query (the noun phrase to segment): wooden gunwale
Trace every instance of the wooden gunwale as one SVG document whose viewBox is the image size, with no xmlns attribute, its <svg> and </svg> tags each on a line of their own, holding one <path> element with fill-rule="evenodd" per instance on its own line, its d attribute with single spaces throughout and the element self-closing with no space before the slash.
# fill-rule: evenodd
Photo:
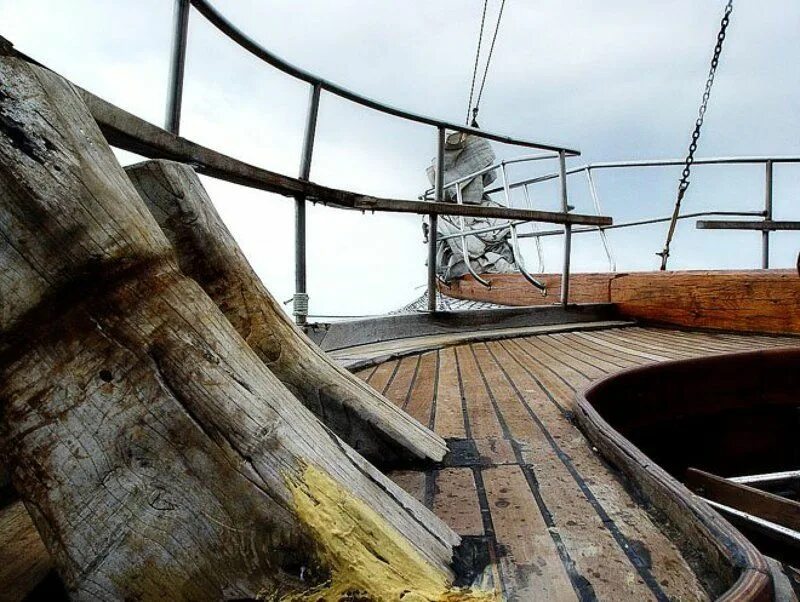
<svg viewBox="0 0 800 602">
<path fill-rule="evenodd" d="M 727 601 L 756 601 L 772 599 L 773 589 L 769 568 L 763 556 L 743 535 L 708 505 L 653 461 L 609 424 L 594 407 L 589 399 L 608 382 L 647 372 L 654 372 L 671 365 L 696 363 L 709 358 L 677 360 L 628 368 L 591 384 L 576 394 L 576 417 L 581 429 L 602 454 L 629 478 L 654 507 L 665 514 L 670 521 L 691 544 L 700 547 L 710 562 L 716 561 L 718 569 L 731 570 L 739 574 L 733 585 L 717 599 Z M 745 356 L 764 353 L 764 351 L 752 351 L 725 355 Z"/>
</svg>

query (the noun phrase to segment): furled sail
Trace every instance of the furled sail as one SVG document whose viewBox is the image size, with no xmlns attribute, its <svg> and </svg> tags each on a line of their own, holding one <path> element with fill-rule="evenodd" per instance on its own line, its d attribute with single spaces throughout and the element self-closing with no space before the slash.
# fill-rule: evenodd
<svg viewBox="0 0 800 602">
<path fill-rule="evenodd" d="M 469 272 L 464 257 L 464 247 L 473 268 L 478 274 L 497 273 L 507 273 L 516 271 L 510 241 L 510 230 L 507 228 L 465 236 L 466 245 L 462 244 L 461 236 L 440 241 L 437 250 L 437 268 L 439 276 L 446 280 L 459 277 Z M 446 136 L 444 159 L 444 185 L 475 173 L 493 164 L 496 158 L 488 141 L 473 135 L 456 132 Z M 491 199 L 485 192 L 486 187 L 496 179 L 496 173 L 492 170 L 458 184 L 463 203 L 486 206 L 502 206 Z M 440 238 L 457 232 L 461 229 L 468 230 L 479 230 L 501 225 L 507 220 L 488 218 L 441 216 L 438 222 L 438 234 Z M 455 185 L 444 190 L 446 201 L 457 202 L 457 193 Z M 426 171 L 431 184 L 435 183 L 435 159 Z"/>
</svg>

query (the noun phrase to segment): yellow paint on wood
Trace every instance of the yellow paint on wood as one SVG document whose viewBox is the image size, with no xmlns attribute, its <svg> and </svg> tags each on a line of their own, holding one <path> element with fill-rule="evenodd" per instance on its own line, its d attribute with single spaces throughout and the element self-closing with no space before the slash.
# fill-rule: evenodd
<svg viewBox="0 0 800 602">
<path fill-rule="evenodd" d="M 298 517 L 317 542 L 320 560 L 331 572 L 331 580 L 317 589 L 283 599 L 286 600 L 312 600 L 322 602 L 337 602 L 344 599 L 365 599 L 379 601 L 427 602 L 498 601 L 497 593 L 450 587 L 448 575 L 425 560 L 419 552 L 412 547 L 404 537 L 362 501 L 345 490 L 325 472 L 313 466 L 307 466 L 299 480 L 290 480 L 288 484 L 293 496 Z"/>
</svg>

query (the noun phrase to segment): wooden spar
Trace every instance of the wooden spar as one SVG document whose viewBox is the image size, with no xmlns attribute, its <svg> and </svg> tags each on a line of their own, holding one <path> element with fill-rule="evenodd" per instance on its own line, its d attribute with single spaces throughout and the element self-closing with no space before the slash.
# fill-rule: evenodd
<svg viewBox="0 0 800 602">
<path fill-rule="evenodd" d="M 498 207 L 494 207 L 437 202 L 381 198 L 328 187 L 277 173 L 251 165 L 170 133 L 82 89 L 84 99 L 110 145 L 151 158 L 160 158 L 191 164 L 199 173 L 231 182 L 291 197 L 302 195 L 312 201 L 341 208 L 371 211 L 464 216 L 536 221 L 559 224 L 590 225 L 611 225 L 611 217 L 602 216 Z"/>
<path fill-rule="evenodd" d="M 358 590 L 377 598 L 399 596 L 397 579 L 426 601 L 445 594 L 453 576 L 449 566 L 458 537 L 422 505 L 404 493 L 322 425 L 263 364 L 200 287 L 178 269 L 173 250 L 116 160 L 75 89 L 54 73 L 5 56 L 0 62 L 0 437 L 13 480 L 72 597 L 100 599 L 195 599 L 250 598 L 303 591 L 326 581 L 335 592 Z M 351 529 L 342 547 L 339 528 Z"/>
<path fill-rule="evenodd" d="M 293 324 L 257 276 L 218 214 L 192 167 L 159 159 L 129 167 L 125 170 L 147 206 L 176 250 L 180 269 L 199 283 L 260 358 L 289 389 L 330 428 L 370 461 L 384 465 L 420 458 L 440 461 L 448 450 L 444 441 L 347 371 L 337 366 Z"/>
<path fill-rule="evenodd" d="M 795 501 L 723 478 L 713 474 L 694 468 L 689 468 L 686 473 L 687 485 L 698 494 L 707 499 L 747 513 L 800 532 L 800 503 Z"/>
<path fill-rule="evenodd" d="M 785 221 L 763 220 L 753 221 L 731 220 L 700 220 L 696 222 L 696 229 L 719 230 L 746 230 L 769 231 L 795 231 L 800 230 L 800 221 Z"/>
</svg>

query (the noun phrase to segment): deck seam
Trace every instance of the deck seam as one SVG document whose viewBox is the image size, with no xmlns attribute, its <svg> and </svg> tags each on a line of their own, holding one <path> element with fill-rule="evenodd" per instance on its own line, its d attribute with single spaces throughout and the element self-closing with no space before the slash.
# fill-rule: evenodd
<svg viewBox="0 0 800 602">
<path fill-rule="evenodd" d="M 484 534 L 489 542 L 491 560 L 496 569 L 498 581 L 498 590 L 501 594 L 507 591 L 507 588 L 502 569 L 499 563 L 500 553 L 489 506 L 482 474 L 482 467 L 472 465 L 471 469 L 475 483 Z M 458 354 L 454 352 L 461 404 L 464 423 L 465 437 L 472 441 L 472 432 L 467 410 L 466 397 Z"/>
<path fill-rule="evenodd" d="M 540 491 L 533 467 L 525 461 L 518 443 L 512 435 L 507 423 L 500 409 L 475 352 L 474 345 L 470 344 L 470 348 L 480 375 L 505 438 L 509 441 L 516 459 L 544 521 L 569 580 L 579 600 L 587 602 L 598 599 L 591 584 L 577 569 L 575 563 L 556 529 L 555 521 Z M 496 357 L 492 354 L 493 358 L 497 364 Z"/>
<path fill-rule="evenodd" d="M 562 462 L 579 487 L 581 491 L 602 521 L 604 526 L 610 533 L 653 594 L 661 602 L 669 602 L 669 598 L 665 593 L 645 562 L 635 550 L 588 486 L 583 478 L 574 466 L 571 459 L 559 446 L 517 387 L 490 348 L 489 352 L 531 417 L 540 429 L 556 455 Z M 537 377 L 526 370 L 549 399 L 557 406 L 560 406 L 553 398 L 550 392 Z M 557 374 L 553 372 L 569 389 L 574 390 L 566 381 Z M 517 364 L 522 366 L 518 359 L 514 358 Z"/>
</svg>

